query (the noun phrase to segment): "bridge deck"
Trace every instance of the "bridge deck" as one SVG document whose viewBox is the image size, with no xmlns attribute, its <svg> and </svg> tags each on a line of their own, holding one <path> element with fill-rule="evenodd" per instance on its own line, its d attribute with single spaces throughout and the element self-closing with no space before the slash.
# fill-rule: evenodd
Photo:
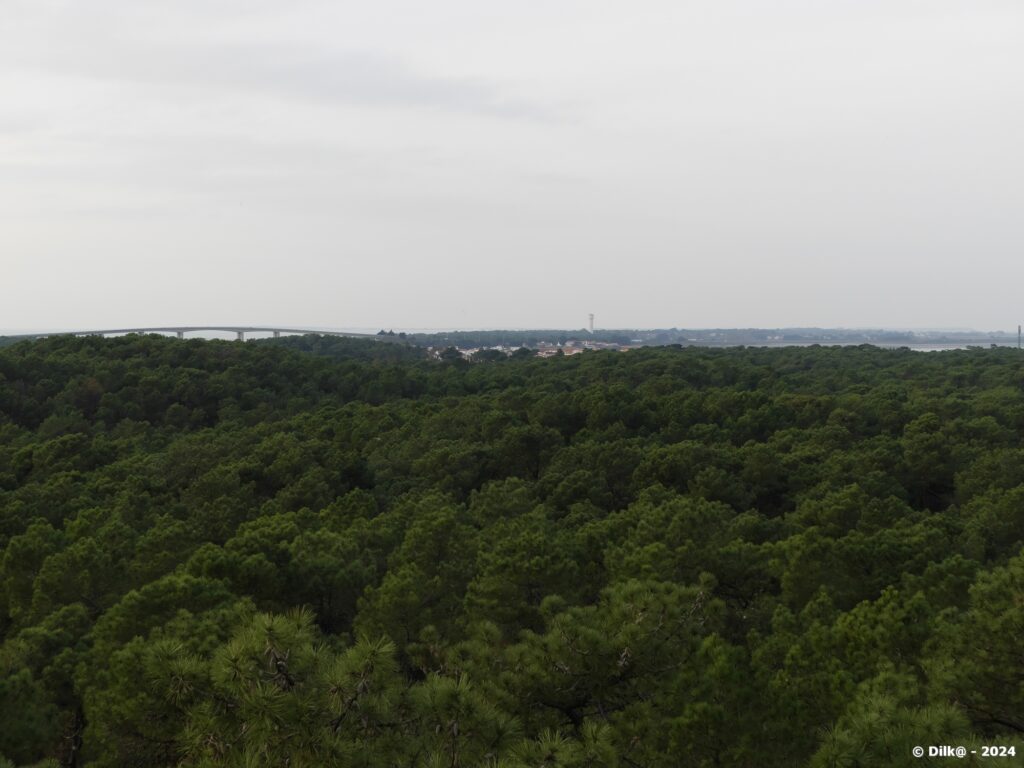
<svg viewBox="0 0 1024 768">
<path fill-rule="evenodd" d="M 73 336 L 161 333 L 173 333 L 180 334 L 204 331 L 211 331 L 241 334 L 248 333 L 270 333 L 296 335 L 310 334 L 381 340 L 394 340 L 398 337 L 377 334 L 309 329 L 277 327 L 243 326 L 166 326 L 162 327 L 80 330 L 61 331 L 8 335 L 4 338 L 26 339 L 65 335 Z"/>
</svg>

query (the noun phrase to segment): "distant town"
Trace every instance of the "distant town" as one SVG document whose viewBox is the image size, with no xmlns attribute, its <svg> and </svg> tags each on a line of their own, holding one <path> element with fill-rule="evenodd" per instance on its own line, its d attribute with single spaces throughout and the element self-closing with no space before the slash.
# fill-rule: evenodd
<svg viewBox="0 0 1024 768">
<path fill-rule="evenodd" d="M 554 330 L 457 331 L 440 333 L 401 333 L 382 331 L 377 335 L 398 336 L 408 343 L 427 347 L 437 356 L 447 349 L 455 348 L 467 358 L 489 352 L 510 354 L 520 349 L 527 349 L 542 357 L 578 354 L 588 350 L 614 350 L 625 351 L 639 347 L 673 345 L 715 347 L 754 346 L 845 346 L 866 344 L 888 348 L 939 349 L 998 346 L 1018 346 L 1018 333 L 960 330 L 913 330 L 794 328 L 770 329 L 671 329 L 646 330 L 608 329 L 566 331 Z"/>
</svg>

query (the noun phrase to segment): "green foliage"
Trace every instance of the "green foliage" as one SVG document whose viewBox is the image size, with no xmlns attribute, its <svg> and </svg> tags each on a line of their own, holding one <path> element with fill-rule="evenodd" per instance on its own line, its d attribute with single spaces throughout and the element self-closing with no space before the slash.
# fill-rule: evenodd
<svg viewBox="0 0 1024 768">
<path fill-rule="evenodd" d="M 455 767 L 916 766 L 909 749 L 918 744 L 1020 744 L 1024 683 L 1020 639 L 1024 634 L 1024 374 L 1015 349 L 928 354 L 868 348 L 760 349 L 645 349 L 536 359 L 530 353 L 427 354 L 395 337 L 379 343 L 311 336 L 246 344 L 130 336 L 116 339 L 53 338 L 0 349 L 0 765 L 162 766 L 436 766 Z"/>
</svg>

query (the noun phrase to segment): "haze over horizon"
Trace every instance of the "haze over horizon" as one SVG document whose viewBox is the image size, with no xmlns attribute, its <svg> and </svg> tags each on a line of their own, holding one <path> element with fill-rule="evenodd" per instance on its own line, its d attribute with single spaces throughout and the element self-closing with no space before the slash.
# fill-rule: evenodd
<svg viewBox="0 0 1024 768">
<path fill-rule="evenodd" d="M 244 322 L 330 328 L 580 328 L 591 311 L 601 328 L 724 327 L 966 328 L 1013 331 L 1024 316 L 1017 294 L 1024 197 L 1024 106 L 1014 95 L 1024 87 L 1024 6 L 1007 0 L 833 0 L 652 2 L 629 8 L 598 0 L 559 0 L 530 7 L 441 0 L 435 3 L 224 0 L 138 1 L 7 0 L 0 16 L 0 329 L 89 328 Z"/>
<path fill-rule="evenodd" d="M 127 323 L 106 326 L 43 326 L 32 328 L 0 328 L 0 337 L 7 336 L 143 329 L 198 328 L 198 331 L 189 331 L 189 338 L 215 338 L 234 339 L 235 332 L 221 328 L 248 328 L 247 335 L 267 333 L 275 329 L 284 329 L 376 335 L 380 331 L 414 333 L 445 333 L 476 332 L 587 331 L 586 326 L 543 327 L 539 326 L 471 327 L 358 326 L 305 325 L 301 324 L 235 323 L 223 323 L 195 324 L 171 323 L 146 326 Z M 657 328 L 653 327 L 629 326 L 617 328 L 595 326 L 595 332 L 608 331 L 631 331 L 646 332 L 666 330 L 715 331 L 742 331 L 747 330 L 766 331 L 781 330 L 792 331 L 809 330 L 832 331 L 855 334 L 859 332 L 869 333 L 886 332 L 978 334 L 1013 334 L 1017 329 L 986 329 L 962 327 L 884 327 L 762 326 L 731 327 L 727 326 L 685 328 L 674 326 Z"/>
</svg>

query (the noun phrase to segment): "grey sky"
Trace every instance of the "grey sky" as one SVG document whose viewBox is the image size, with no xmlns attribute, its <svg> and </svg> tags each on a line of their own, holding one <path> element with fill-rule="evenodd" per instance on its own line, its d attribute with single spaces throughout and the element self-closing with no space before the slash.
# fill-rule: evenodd
<svg viewBox="0 0 1024 768">
<path fill-rule="evenodd" d="M 341 2 L 334 0 L 0 0 L 0 329 L 220 323 L 282 323 L 332 327 L 581 327 L 593 311 L 600 326 L 953 326 L 1008 330 L 1024 319 L 1019 278 L 1024 277 L 1024 5 L 1017 0 L 715 0 L 630 3 L 576 0 L 515 3 L 472 0 Z"/>
</svg>

